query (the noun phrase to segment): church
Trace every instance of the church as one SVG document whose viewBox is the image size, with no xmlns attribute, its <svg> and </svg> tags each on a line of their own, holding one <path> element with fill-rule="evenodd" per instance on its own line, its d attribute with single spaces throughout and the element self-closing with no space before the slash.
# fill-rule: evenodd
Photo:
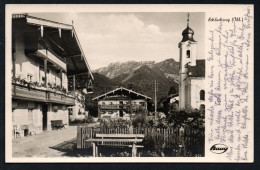
<svg viewBox="0 0 260 170">
<path fill-rule="evenodd" d="M 187 26 L 187 27 L 182 33 L 183 38 L 179 44 L 180 53 L 179 72 L 179 109 L 196 109 L 205 110 L 205 60 L 198 60 L 197 57 L 197 44 L 198 42 L 194 40 L 193 35 L 194 37 L 194 32 L 192 28 L 189 27 L 189 15 L 188 13 Z"/>
</svg>

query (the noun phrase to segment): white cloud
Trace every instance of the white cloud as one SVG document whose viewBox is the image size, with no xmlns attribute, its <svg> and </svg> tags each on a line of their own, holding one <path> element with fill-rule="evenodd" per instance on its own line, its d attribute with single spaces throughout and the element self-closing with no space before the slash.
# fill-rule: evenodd
<svg viewBox="0 0 260 170">
<path fill-rule="evenodd" d="M 85 51 L 86 55 L 91 67 L 95 69 L 99 67 L 107 65 L 109 63 L 118 61 L 125 62 L 123 61 L 134 60 L 140 61 L 143 60 L 151 60 L 160 61 L 164 59 L 172 57 L 174 52 L 173 49 L 173 45 L 177 46 L 173 41 L 176 33 L 172 32 L 162 32 L 158 25 L 152 24 L 147 25 L 133 14 L 111 14 L 109 15 L 85 15 L 78 18 L 77 22 L 74 22 L 78 36 Z M 158 58 L 160 55 L 162 59 Z"/>
<path fill-rule="evenodd" d="M 108 65 L 109 63 L 118 61 L 122 62 L 131 60 L 140 61 L 152 60 L 155 61 L 161 61 L 165 59 L 172 58 L 179 61 L 179 53 L 178 44 L 182 38 L 181 34 L 186 25 L 185 21 L 186 14 L 160 13 L 151 13 L 147 14 L 139 13 L 89 13 L 34 13 L 33 16 L 34 16 L 60 22 L 70 24 L 74 21 L 74 26 L 90 66 L 93 69 Z M 195 31 L 195 39 L 199 40 L 198 49 L 199 57 L 203 57 L 204 40 L 202 35 L 205 31 L 204 30 L 202 16 L 201 14 L 193 14 L 193 19 L 191 24 Z M 201 35 L 197 39 L 197 35 Z"/>
</svg>

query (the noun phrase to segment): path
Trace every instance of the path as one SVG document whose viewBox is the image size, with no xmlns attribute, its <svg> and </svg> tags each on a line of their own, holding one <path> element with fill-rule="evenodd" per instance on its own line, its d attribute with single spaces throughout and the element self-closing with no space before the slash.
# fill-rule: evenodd
<svg viewBox="0 0 260 170">
<path fill-rule="evenodd" d="M 75 141 L 77 134 L 77 127 L 75 126 L 69 126 L 68 128 L 61 130 L 56 130 L 44 132 L 40 134 L 32 136 L 21 138 L 13 139 L 13 143 L 12 147 L 13 151 L 13 157 L 62 157 L 66 156 L 66 152 L 59 151 L 56 149 L 52 149 L 54 148 L 61 145 L 63 143 L 68 143 L 70 142 L 72 148 L 73 143 L 71 142 Z"/>
</svg>

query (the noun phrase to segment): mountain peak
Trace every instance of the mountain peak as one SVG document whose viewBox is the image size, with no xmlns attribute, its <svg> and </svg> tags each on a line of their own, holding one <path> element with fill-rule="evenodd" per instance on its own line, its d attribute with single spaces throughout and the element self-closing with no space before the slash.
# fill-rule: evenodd
<svg viewBox="0 0 260 170">
<path fill-rule="evenodd" d="M 154 66 L 155 62 L 156 61 L 139 61 L 141 62 L 133 61 L 129 61 L 125 62 L 121 62 L 111 63 L 106 67 L 103 67 L 98 69 L 92 72 L 94 72 L 99 73 L 106 76 L 107 77 L 112 79 L 122 74 L 130 74 L 141 67 L 145 65 L 149 67 L 150 67 Z"/>
<path fill-rule="evenodd" d="M 114 84 L 122 85 L 126 87 L 130 84 L 135 88 L 138 89 L 145 94 L 152 97 L 154 92 L 153 88 L 154 84 L 154 80 L 157 79 L 159 83 L 159 87 L 160 93 L 159 97 L 162 97 L 168 94 L 168 90 L 169 90 L 171 86 L 175 86 L 178 90 L 179 68 L 179 62 L 177 62 L 172 58 L 170 58 L 159 62 L 151 61 L 138 61 L 140 62 L 135 61 L 119 62 L 111 63 L 106 67 L 100 68 L 94 71 L 108 78 L 108 80 L 98 76 L 104 80 L 102 84 L 106 86 L 107 82 L 110 84 Z"/>
</svg>

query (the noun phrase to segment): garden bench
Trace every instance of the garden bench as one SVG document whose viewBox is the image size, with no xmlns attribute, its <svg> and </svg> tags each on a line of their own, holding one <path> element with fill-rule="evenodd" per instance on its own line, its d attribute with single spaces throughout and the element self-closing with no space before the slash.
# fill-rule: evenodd
<svg viewBox="0 0 260 170">
<path fill-rule="evenodd" d="M 98 145 L 119 146 L 132 147 L 132 157 L 136 157 L 137 149 L 137 148 L 141 148 L 144 146 L 140 145 L 135 145 L 138 143 L 143 141 L 145 135 L 143 134 L 96 134 L 96 138 L 89 139 L 85 140 L 88 142 L 92 142 L 93 150 L 93 157 L 98 157 Z M 111 142 L 116 143 L 118 143 L 118 145 L 115 145 L 111 144 Z M 127 144 L 127 143 L 131 143 L 132 144 Z M 108 143 L 109 141 L 109 145 Z"/>
<path fill-rule="evenodd" d="M 65 128 L 65 124 L 63 124 L 62 120 L 53 120 L 52 119 L 51 124 L 52 129 L 60 129 Z"/>
</svg>

